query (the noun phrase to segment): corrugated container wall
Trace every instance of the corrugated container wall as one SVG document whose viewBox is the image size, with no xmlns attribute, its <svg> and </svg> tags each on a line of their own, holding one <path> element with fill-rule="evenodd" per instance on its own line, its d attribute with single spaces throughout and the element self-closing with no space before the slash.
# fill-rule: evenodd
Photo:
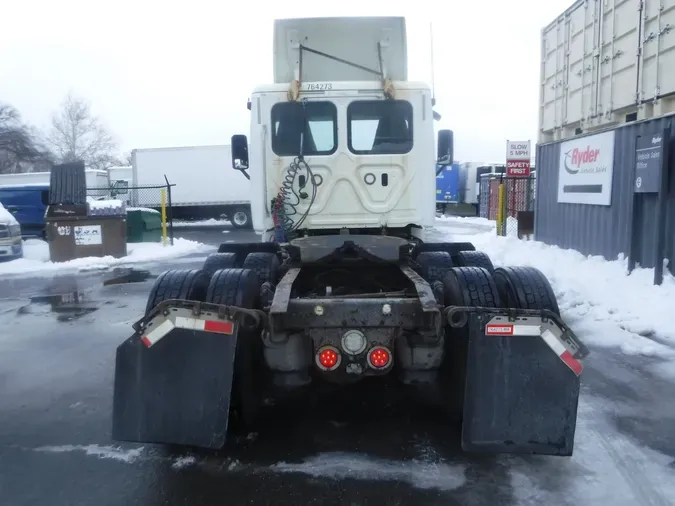
<svg viewBox="0 0 675 506">
<path fill-rule="evenodd" d="M 660 134 L 665 127 L 671 126 L 670 144 L 672 148 L 668 162 L 669 178 L 669 188 L 666 218 L 665 257 L 669 259 L 669 270 L 674 273 L 675 251 L 675 130 L 675 115 L 637 122 L 614 129 L 613 169 L 610 205 L 558 203 L 560 173 L 562 172 L 561 147 L 565 142 L 541 144 L 537 148 L 537 192 L 535 218 L 535 236 L 537 240 L 564 248 L 575 249 L 586 255 L 601 255 L 613 261 L 621 252 L 627 256 L 629 250 L 633 195 L 636 136 Z M 657 194 L 639 194 L 643 201 L 643 207 L 635 222 L 639 235 L 640 247 L 636 255 L 637 262 L 644 267 L 654 267 L 654 243 Z M 586 136 L 580 136 L 575 139 L 583 140 Z"/>
<path fill-rule="evenodd" d="M 675 111 L 675 0 L 580 0 L 542 30 L 541 55 L 539 142 L 547 142 L 571 137 L 579 133 L 592 131 L 632 121 L 658 117 Z"/>
</svg>

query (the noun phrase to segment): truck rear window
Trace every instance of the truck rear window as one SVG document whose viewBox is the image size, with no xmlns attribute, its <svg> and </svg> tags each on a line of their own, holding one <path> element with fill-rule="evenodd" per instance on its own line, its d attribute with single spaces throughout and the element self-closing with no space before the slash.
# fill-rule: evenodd
<svg viewBox="0 0 675 506">
<path fill-rule="evenodd" d="M 304 156 L 323 155 L 328 155 L 336 152 L 337 142 L 337 109 L 333 103 L 325 101 L 309 101 L 304 106 L 297 102 L 288 102 L 278 103 L 273 106 L 271 111 L 273 128 L 272 137 L 272 149 L 277 156 L 296 156 L 300 155 L 301 132 L 304 132 L 303 147 L 302 152 Z"/>
<path fill-rule="evenodd" d="M 349 150 L 356 154 L 406 154 L 412 149 L 413 141 L 412 119 L 413 111 L 410 103 L 402 100 L 377 100 L 373 101 L 356 101 L 351 103 L 347 110 Z"/>
</svg>

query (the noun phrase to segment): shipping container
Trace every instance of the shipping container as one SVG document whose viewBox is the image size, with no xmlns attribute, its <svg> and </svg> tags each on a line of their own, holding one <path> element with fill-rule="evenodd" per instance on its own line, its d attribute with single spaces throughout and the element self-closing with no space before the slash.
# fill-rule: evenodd
<svg viewBox="0 0 675 506">
<path fill-rule="evenodd" d="M 232 168 L 231 147 L 227 145 L 202 146 L 138 149 L 132 150 L 133 186 L 165 185 L 165 176 L 171 185 L 171 196 L 172 218 L 178 220 L 229 219 L 236 228 L 251 228 L 250 206 L 251 188 L 250 180 L 240 171 Z M 160 205 L 159 192 L 138 190 L 131 190 L 133 206 L 157 209 Z"/>
<path fill-rule="evenodd" d="M 652 143 L 656 141 L 675 147 L 675 116 L 669 115 L 579 136 L 572 139 L 537 145 L 537 189 L 535 205 L 535 239 L 549 244 L 576 250 L 585 255 L 600 255 L 609 260 L 615 260 L 621 255 L 628 256 L 631 249 L 632 231 L 637 238 L 633 258 L 644 267 L 655 267 L 655 253 L 657 193 L 638 193 L 634 203 L 634 193 L 641 184 L 636 173 L 638 153 L 646 150 L 638 146 L 638 137 Z M 675 254 L 675 165 L 671 156 L 665 166 L 670 175 L 670 186 L 666 194 L 665 256 L 669 261 L 671 272 Z"/>
<path fill-rule="evenodd" d="M 675 0 L 579 0 L 556 19 L 542 30 L 541 43 L 539 142 L 548 142 L 629 122 L 663 116 L 675 111 Z"/>
</svg>

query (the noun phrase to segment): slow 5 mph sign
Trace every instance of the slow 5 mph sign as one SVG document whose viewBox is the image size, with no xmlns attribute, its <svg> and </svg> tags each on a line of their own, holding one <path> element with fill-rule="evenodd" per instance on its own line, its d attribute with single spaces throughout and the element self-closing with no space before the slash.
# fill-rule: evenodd
<svg viewBox="0 0 675 506">
<path fill-rule="evenodd" d="M 507 176 L 518 177 L 529 177 L 531 170 L 530 163 L 531 145 L 531 141 L 507 141 L 506 158 L 506 172 Z"/>
</svg>

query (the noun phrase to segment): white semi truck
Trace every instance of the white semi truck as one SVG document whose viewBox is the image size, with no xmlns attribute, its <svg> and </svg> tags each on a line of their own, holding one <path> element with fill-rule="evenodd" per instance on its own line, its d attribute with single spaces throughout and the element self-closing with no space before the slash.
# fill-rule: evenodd
<svg viewBox="0 0 675 506">
<path fill-rule="evenodd" d="M 139 207 L 160 208 L 160 192 L 148 190 L 147 186 L 171 184 L 171 210 L 173 220 L 229 219 L 235 228 L 248 228 L 252 227 L 251 216 L 251 184 L 248 179 L 225 169 L 231 166 L 231 150 L 229 145 L 216 145 L 212 146 L 200 146 L 138 149 L 132 150 L 132 164 L 133 186 L 137 188 L 130 191 L 132 204 Z"/>
<path fill-rule="evenodd" d="M 145 314 L 134 326 L 134 333 L 117 348 L 112 437 L 119 440 L 220 448 L 230 433 L 246 430 L 259 414 L 264 400 L 355 385 L 389 385 L 423 394 L 418 397 L 438 404 L 461 429 L 462 447 L 467 451 L 572 455 L 584 347 L 561 319 L 554 293 L 542 272 L 530 267 L 494 267 L 489 258 L 468 243 L 430 242 L 426 232 L 434 223 L 435 166 L 453 162 L 452 132 L 439 131 L 437 153 L 434 157 L 434 105 L 429 85 L 407 80 L 405 19 L 399 17 L 286 19 L 275 21 L 274 83 L 257 87 L 250 98 L 251 134 L 232 137 L 232 168 L 251 178 L 252 220 L 262 242 L 224 245 L 197 270 L 167 270 L 156 279 L 149 295 Z"/>
</svg>

